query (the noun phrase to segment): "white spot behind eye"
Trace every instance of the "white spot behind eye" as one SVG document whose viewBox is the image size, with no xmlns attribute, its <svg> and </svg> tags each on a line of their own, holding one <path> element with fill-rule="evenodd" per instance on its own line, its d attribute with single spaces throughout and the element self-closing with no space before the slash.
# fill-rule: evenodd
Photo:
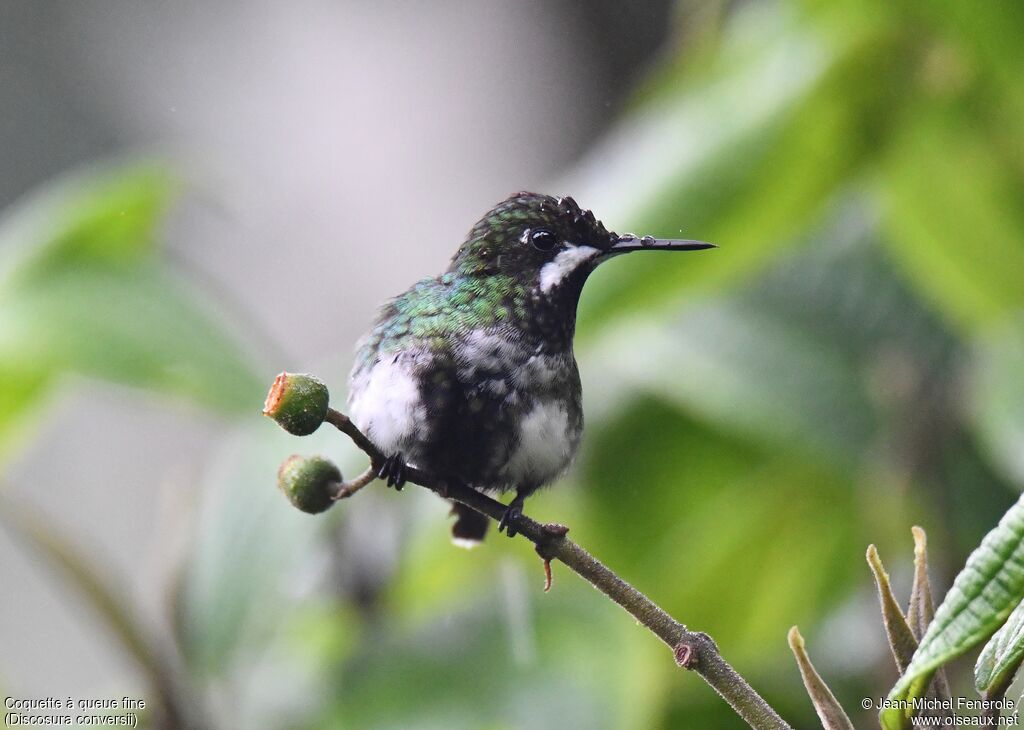
<svg viewBox="0 0 1024 730">
<path fill-rule="evenodd" d="M 589 246 L 571 246 L 559 252 L 553 260 L 547 263 L 541 268 L 539 284 L 541 292 L 547 294 L 550 290 L 558 285 L 581 265 L 600 253 L 599 249 Z"/>
</svg>

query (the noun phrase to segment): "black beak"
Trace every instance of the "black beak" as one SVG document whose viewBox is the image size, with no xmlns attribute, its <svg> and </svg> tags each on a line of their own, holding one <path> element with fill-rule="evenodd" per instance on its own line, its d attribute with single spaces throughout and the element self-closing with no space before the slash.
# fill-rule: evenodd
<svg viewBox="0 0 1024 730">
<path fill-rule="evenodd" d="M 604 254 L 609 256 L 641 250 L 682 251 L 693 251 L 713 248 L 717 248 L 716 244 L 693 240 L 667 239 L 657 239 L 649 236 L 639 237 L 632 234 L 622 234 L 618 239 Z"/>
</svg>

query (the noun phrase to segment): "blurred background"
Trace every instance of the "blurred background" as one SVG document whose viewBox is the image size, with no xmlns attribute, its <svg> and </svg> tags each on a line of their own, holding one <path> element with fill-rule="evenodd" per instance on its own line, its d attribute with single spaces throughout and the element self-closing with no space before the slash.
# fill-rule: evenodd
<svg viewBox="0 0 1024 730">
<path fill-rule="evenodd" d="M 815 661 L 859 726 L 876 724 L 858 701 L 885 693 L 895 680 L 863 551 L 876 542 L 899 588 L 909 593 L 912 523 L 929 531 L 933 578 L 942 589 L 1024 485 L 1024 5 L 923 0 L 596 2 L 361 3 L 321 0 L 160 3 L 3 0 L 0 4 L 0 676 L 0 695 L 145 698 L 150 727 L 267 728 L 735 728 L 743 725 L 701 680 L 677 671 L 665 647 L 587 585 L 556 564 L 554 590 L 544 595 L 541 564 L 525 540 L 492 539 L 473 553 L 449 545 L 444 503 L 421 490 L 373 487 L 318 518 L 294 511 L 274 488 L 277 463 L 292 452 L 327 454 L 353 475 L 366 464 L 347 440 L 325 431 L 299 442 L 258 416 L 267 387 L 280 369 L 318 373 L 342 404 L 353 345 L 385 298 L 442 269 L 472 223 L 494 203 L 520 188 L 573 196 L 614 230 L 702 238 L 721 245 L 712 255 L 620 259 L 592 276 L 581 303 L 577 344 L 588 424 L 580 459 L 563 484 L 530 500 L 532 517 L 571 524 L 573 537 L 691 628 L 711 633 L 727 658 L 797 727 L 816 723 L 783 637 L 799 623 Z"/>
</svg>

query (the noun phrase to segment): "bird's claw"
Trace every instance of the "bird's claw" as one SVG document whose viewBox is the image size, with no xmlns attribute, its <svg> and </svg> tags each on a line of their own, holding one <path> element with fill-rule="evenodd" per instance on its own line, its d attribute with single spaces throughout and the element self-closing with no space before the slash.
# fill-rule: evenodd
<svg viewBox="0 0 1024 730">
<path fill-rule="evenodd" d="M 399 452 L 386 458 L 378 473 L 378 478 L 385 479 L 388 487 L 394 487 L 397 491 L 401 491 L 406 481 L 405 473 L 406 465 L 402 454 Z"/>
<path fill-rule="evenodd" d="M 517 506 L 510 504 L 503 513 L 497 528 L 499 532 L 505 531 L 508 537 L 515 537 L 518 532 L 515 524 L 522 515 L 522 509 Z"/>
<path fill-rule="evenodd" d="M 518 534 L 517 525 L 518 521 L 523 515 L 522 509 L 524 500 L 518 495 L 505 509 L 498 524 L 498 532 L 504 531 L 508 537 L 514 537 Z"/>
</svg>

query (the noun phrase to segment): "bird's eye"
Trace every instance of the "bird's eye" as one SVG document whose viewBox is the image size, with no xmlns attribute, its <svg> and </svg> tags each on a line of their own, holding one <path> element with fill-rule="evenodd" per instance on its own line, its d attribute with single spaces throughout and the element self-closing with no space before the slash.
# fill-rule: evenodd
<svg viewBox="0 0 1024 730">
<path fill-rule="evenodd" d="M 535 248 L 543 252 L 551 251 L 557 243 L 557 239 L 554 233 L 546 229 L 537 229 L 530 232 L 530 241 Z"/>
</svg>

